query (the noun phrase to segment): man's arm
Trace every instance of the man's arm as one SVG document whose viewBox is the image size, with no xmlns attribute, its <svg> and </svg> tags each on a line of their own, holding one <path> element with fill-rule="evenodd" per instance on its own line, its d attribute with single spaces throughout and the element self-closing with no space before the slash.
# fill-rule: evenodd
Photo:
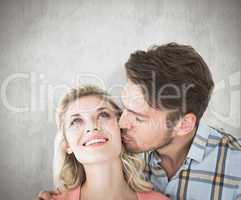
<svg viewBox="0 0 241 200">
<path fill-rule="evenodd" d="M 57 191 L 41 191 L 38 195 L 36 199 L 33 200 L 52 200 L 53 195 L 57 195 L 60 193 Z"/>
</svg>

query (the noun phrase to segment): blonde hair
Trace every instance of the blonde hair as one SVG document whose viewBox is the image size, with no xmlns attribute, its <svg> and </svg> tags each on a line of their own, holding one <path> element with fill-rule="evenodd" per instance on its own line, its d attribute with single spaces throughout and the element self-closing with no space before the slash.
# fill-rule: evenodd
<svg viewBox="0 0 241 200">
<path fill-rule="evenodd" d="M 119 107 L 110 97 L 106 92 L 99 88 L 91 85 L 87 85 L 81 87 L 73 88 L 68 92 L 65 95 L 62 99 L 57 109 L 56 116 L 56 120 L 58 131 L 55 138 L 55 144 L 53 166 L 53 173 L 54 183 L 55 187 L 61 191 L 65 191 L 74 188 L 83 184 L 86 178 L 84 169 L 82 164 L 75 158 L 74 154 L 67 154 L 65 149 L 63 147 L 66 141 L 64 122 L 64 115 L 67 110 L 70 103 L 82 97 L 89 96 L 95 96 L 104 100 L 105 101 L 110 103 L 117 114 L 118 119 L 121 113 L 121 109 Z M 144 162 L 135 155 L 126 152 L 124 148 L 124 150 L 120 156 L 122 162 L 123 170 L 124 177 L 131 189 L 135 191 L 148 191 L 152 189 L 152 184 L 144 180 L 142 173 L 144 166 Z"/>
</svg>

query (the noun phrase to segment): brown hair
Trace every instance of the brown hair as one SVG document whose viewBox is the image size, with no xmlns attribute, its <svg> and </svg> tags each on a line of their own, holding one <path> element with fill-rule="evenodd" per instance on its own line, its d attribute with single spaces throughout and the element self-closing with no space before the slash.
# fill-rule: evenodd
<svg viewBox="0 0 241 200">
<path fill-rule="evenodd" d="M 196 115 L 198 123 L 207 107 L 214 84 L 211 73 L 207 65 L 199 54 L 190 46 L 173 43 L 169 43 L 161 46 L 155 46 L 146 51 L 137 51 L 131 54 L 125 65 L 127 72 L 127 76 L 132 82 L 141 86 L 143 94 L 148 104 L 152 107 L 162 110 L 176 110 L 169 115 L 169 120 L 173 122 L 188 113 L 192 113 Z"/>
</svg>

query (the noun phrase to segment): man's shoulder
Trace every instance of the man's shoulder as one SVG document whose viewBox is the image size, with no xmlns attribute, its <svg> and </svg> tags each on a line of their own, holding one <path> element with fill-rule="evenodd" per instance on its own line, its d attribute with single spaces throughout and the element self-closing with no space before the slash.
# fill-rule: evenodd
<svg viewBox="0 0 241 200">
<path fill-rule="evenodd" d="M 241 161 L 241 141 L 232 135 L 222 130 L 217 129 L 213 128 L 213 130 L 210 134 L 208 139 L 207 146 L 206 154 L 209 161 L 212 156 L 213 160 L 212 158 L 213 162 L 215 160 L 213 156 L 215 155 L 216 156 L 217 164 L 221 166 L 225 166 L 225 174 L 228 175 L 233 176 L 235 173 L 235 176 L 239 177 L 240 180 L 241 176 L 241 172 L 240 170 L 241 164 L 240 159 Z"/>
<path fill-rule="evenodd" d="M 208 145 L 213 147 L 215 146 L 220 147 L 222 146 L 233 151 L 236 151 L 241 152 L 241 141 L 240 137 L 239 139 L 229 133 L 228 133 L 222 129 L 218 129 L 213 127 L 210 127 L 211 130 L 208 139 Z"/>
</svg>

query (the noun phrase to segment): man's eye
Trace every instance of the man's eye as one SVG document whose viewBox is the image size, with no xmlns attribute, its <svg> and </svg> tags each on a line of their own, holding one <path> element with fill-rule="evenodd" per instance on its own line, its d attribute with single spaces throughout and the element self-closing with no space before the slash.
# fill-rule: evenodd
<svg viewBox="0 0 241 200">
<path fill-rule="evenodd" d="M 145 120 L 138 117 L 136 117 L 136 121 L 141 122 L 145 122 Z"/>
<path fill-rule="evenodd" d="M 82 119 L 78 118 L 76 118 L 72 120 L 71 125 L 71 126 L 74 125 L 78 125 L 82 123 Z"/>
<path fill-rule="evenodd" d="M 101 112 L 100 114 L 99 112 L 99 117 L 106 118 L 110 118 L 112 116 L 107 112 Z"/>
</svg>

